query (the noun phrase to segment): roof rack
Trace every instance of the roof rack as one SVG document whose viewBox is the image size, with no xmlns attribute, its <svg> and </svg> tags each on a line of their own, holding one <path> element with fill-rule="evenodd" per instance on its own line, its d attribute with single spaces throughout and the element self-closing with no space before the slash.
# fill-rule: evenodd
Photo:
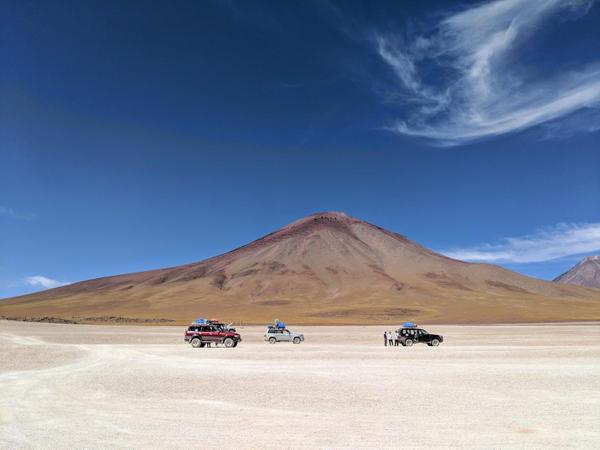
<svg viewBox="0 0 600 450">
<path fill-rule="evenodd" d="M 191 323 L 194 325 L 206 325 L 217 324 L 222 323 L 217 319 L 206 319 L 202 317 L 200 317 Z"/>
</svg>

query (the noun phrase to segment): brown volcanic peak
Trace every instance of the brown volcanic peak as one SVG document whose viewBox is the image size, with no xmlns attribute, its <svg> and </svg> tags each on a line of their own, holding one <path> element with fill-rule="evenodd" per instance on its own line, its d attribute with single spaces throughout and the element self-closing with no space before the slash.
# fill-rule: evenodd
<svg viewBox="0 0 600 450">
<path fill-rule="evenodd" d="M 585 258 L 567 272 L 554 279 L 554 282 L 565 284 L 584 286 L 596 288 L 600 288 L 600 256 L 590 256 Z"/>
<path fill-rule="evenodd" d="M 72 320 L 89 320 L 114 316 L 143 320 L 166 319 L 184 322 L 198 315 L 212 315 L 245 322 L 265 322 L 277 316 L 292 322 L 313 323 L 376 323 L 409 319 L 443 322 L 487 322 L 600 319 L 600 298 L 598 292 L 578 287 L 562 286 L 526 277 L 493 265 L 467 263 L 451 259 L 431 251 L 398 234 L 338 212 L 324 212 L 311 215 L 228 253 L 195 263 L 170 268 L 96 279 L 0 302 L 0 315 L 11 316 L 57 317 Z"/>
</svg>

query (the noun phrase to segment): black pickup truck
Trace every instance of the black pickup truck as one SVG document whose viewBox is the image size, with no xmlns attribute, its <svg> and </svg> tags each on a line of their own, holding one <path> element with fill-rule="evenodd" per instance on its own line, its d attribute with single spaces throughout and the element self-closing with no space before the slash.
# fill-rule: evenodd
<svg viewBox="0 0 600 450">
<path fill-rule="evenodd" d="M 431 334 L 424 329 L 416 327 L 403 327 L 398 330 L 399 338 L 400 342 L 402 346 L 411 346 L 415 343 L 424 343 L 430 346 L 437 346 L 443 342 L 443 336 L 435 334 Z"/>
</svg>

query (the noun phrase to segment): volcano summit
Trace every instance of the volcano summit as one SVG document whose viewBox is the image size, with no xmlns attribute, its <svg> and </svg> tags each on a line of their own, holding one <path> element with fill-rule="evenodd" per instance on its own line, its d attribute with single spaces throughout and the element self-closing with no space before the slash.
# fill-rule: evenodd
<svg viewBox="0 0 600 450">
<path fill-rule="evenodd" d="M 600 256 L 588 256 L 581 261 L 565 273 L 554 279 L 555 282 L 559 283 L 583 286 L 600 288 Z"/>
<path fill-rule="evenodd" d="M 244 323 L 264 323 L 276 317 L 284 317 L 288 322 L 312 324 L 395 323 L 404 320 L 453 323 L 522 322 L 600 319 L 600 290 L 556 284 L 524 276 L 493 265 L 469 263 L 452 259 L 427 249 L 398 234 L 342 213 L 326 212 L 311 215 L 235 250 L 200 262 L 169 268 L 95 279 L 32 294 L 0 301 L 0 315 L 8 317 L 48 317 L 85 322 L 98 322 L 122 318 L 133 321 L 165 321 L 186 322 L 201 314 Z"/>
</svg>

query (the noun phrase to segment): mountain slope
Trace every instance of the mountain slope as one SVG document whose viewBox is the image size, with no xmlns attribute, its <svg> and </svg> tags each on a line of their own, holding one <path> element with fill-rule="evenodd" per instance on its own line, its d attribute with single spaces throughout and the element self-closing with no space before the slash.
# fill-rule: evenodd
<svg viewBox="0 0 600 450">
<path fill-rule="evenodd" d="M 249 323 L 263 323 L 277 317 L 298 323 L 373 323 L 412 320 L 435 322 L 501 322 L 579 320 L 600 320 L 600 291 L 572 286 L 565 286 L 526 277 L 493 265 L 465 263 L 437 254 L 397 234 L 341 213 L 328 212 L 311 215 L 238 249 L 200 262 L 171 268 L 100 278 L 0 302 L 0 316 L 50 316 L 79 321 L 105 320 L 106 315 L 147 320 L 168 319 L 183 323 L 201 315 Z"/>
<path fill-rule="evenodd" d="M 585 258 L 567 272 L 554 279 L 554 282 L 558 283 L 583 286 L 596 288 L 600 288 L 600 256 L 591 256 Z"/>
</svg>

